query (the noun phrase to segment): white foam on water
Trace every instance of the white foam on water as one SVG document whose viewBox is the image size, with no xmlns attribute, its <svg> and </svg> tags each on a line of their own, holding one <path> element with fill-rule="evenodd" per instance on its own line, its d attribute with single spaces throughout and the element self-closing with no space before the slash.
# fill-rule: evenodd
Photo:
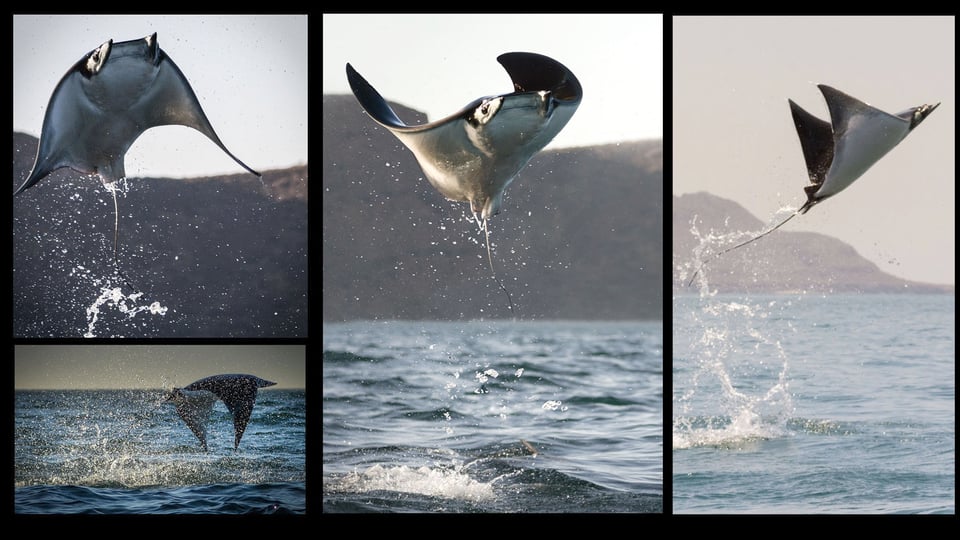
<svg viewBox="0 0 960 540">
<path fill-rule="evenodd" d="M 541 408 L 545 410 L 555 411 L 558 410 L 566 411 L 568 409 L 562 406 L 562 401 L 558 400 L 548 400 L 541 405 Z"/>
<path fill-rule="evenodd" d="M 335 491 L 357 493 L 363 493 L 373 491 L 389 491 L 418 494 L 443 498 L 473 501 L 486 501 L 495 499 L 492 482 L 488 483 L 479 482 L 457 469 L 434 468 L 423 466 L 417 468 L 405 466 L 385 466 L 376 464 L 361 472 L 352 472 L 337 480 L 335 484 L 327 487 Z"/>
<path fill-rule="evenodd" d="M 744 449 L 759 441 L 779 438 L 785 436 L 786 430 L 782 425 L 765 421 L 760 415 L 749 409 L 742 410 L 725 425 L 714 427 L 690 427 L 691 420 L 686 418 L 675 418 L 672 445 L 673 449 L 685 449 L 699 447 L 709 447 L 739 449 Z"/>
</svg>

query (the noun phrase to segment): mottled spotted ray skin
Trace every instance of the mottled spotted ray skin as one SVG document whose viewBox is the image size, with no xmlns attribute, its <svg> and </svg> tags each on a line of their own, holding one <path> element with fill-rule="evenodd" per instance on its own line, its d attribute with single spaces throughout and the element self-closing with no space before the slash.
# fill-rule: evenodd
<svg viewBox="0 0 960 540">
<path fill-rule="evenodd" d="M 204 451 L 208 450 L 206 438 L 206 422 L 217 399 L 223 401 L 233 417 L 235 432 L 235 449 L 238 447 L 251 415 L 259 388 L 272 386 L 277 384 L 252 375 L 240 374 L 225 374 L 207 377 L 194 382 L 182 388 L 174 388 L 165 400 L 175 403 L 178 414 L 198 438 Z"/>
</svg>

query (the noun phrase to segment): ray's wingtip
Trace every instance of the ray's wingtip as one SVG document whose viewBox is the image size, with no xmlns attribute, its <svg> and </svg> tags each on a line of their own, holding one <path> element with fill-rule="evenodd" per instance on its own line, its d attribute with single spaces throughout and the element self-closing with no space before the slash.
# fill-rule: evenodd
<svg viewBox="0 0 960 540">
<path fill-rule="evenodd" d="M 346 73 L 349 81 L 353 86 L 355 78 L 362 78 L 353 66 L 347 61 L 345 68 Z"/>
<path fill-rule="evenodd" d="M 40 177 L 35 177 L 32 170 L 31 173 L 25 181 L 23 181 L 13 194 L 13 196 L 16 196 L 23 192 L 34 185 L 39 181 Z"/>
</svg>

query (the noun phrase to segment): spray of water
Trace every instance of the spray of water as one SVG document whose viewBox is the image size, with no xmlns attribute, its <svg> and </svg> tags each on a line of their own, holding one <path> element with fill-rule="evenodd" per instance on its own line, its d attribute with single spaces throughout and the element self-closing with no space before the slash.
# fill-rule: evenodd
<svg viewBox="0 0 960 540">
<path fill-rule="evenodd" d="M 114 276 L 119 283 L 114 283 L 111 278 L 96 278 L 99 294 L 86 309 L 87 329 L 83 335 L 87 338 L 96 337 L 96 326 L 100 318 L 101 310 L 108 309 L 115 309 L 129 319 L 135 318 L 138 314 L 145 313 L 153 315 L 165 315 L 168 309 L 157 302 L 153 302 L 147 305 L 141 304 L 141 299 L 144 295 L 127 277 L 120 268 L 119 251 L 119 215 L 117 199 L 117 193 L 126 194 L 129 189 L 125 179 L 116 182 L 103 185 L 112 195 L 114 205 L 115 219 L 113 254 Z M 89 276 L 89 271 L 82 267 L 76 267 L 73 275 L 85 274 Z M 125 287 L 133 292 L 127 293 L 123 292 Z"/>
<path fill-rule="evenodd" d="M 776 301 L 765 304 L 720 298 L 710 290 L 706 272 L 699 272 L 700 302 L 685 312 L 675 312 L 675 333 L 687 345 L 675 348 L 675 375 L 684 391 L 674 397 L 673 448 L 678 449 L 700 446 L 738 447 L 751 441 L 779 437 L 786 433 L 786 424 L 794 410 L 789 390 L 789 359 L 779 340 L 772 338 L 771 314 L 776 310 L 790 307 Z M 694 228 L 692 232 L 702 241 L 694 252 L 697 257 L 704 252 L 705 245 L 716 240 L 714 236 L 700 236 Z"/>
</svg>

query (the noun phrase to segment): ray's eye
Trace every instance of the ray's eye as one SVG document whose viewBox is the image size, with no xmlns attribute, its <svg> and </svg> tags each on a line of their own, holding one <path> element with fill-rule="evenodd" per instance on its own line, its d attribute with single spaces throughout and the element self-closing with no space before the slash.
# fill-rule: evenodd
<svg viewBox="0 0 960 540">
<path fill-rule="evenodd" d="M 477 124 L 485 124 L 493 118 L 499 109 L 502 103 L 502 98 L 496 98 L 483 101 L 474 111 L 472 121 Z"/>
</svg>

